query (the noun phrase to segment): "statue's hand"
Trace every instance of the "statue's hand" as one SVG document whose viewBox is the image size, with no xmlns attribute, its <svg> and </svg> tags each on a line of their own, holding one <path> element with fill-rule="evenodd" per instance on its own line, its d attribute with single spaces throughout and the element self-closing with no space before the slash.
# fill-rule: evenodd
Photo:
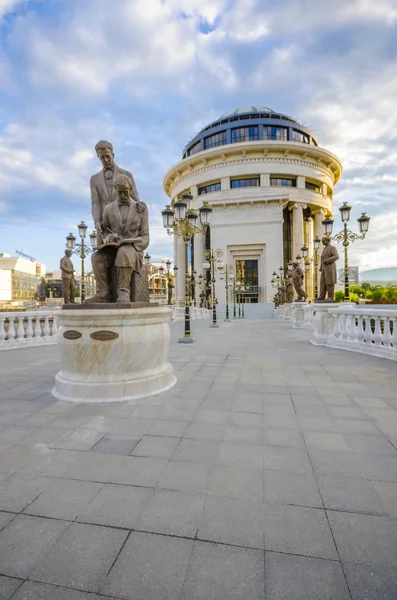
<svg viewBox="0 0 397 600">
<path fill-rule="evenodd" d="M 103 233 L 102 226 L 100 222 L 96 222 L 95 225 L 95 229 L 96 227 L 97 232 L 102 233 Z"/>
<path fill-rule="evenodd" d="M 120 238 L 117 234 L 112 233 L 107 236 L 107 241 L 110 242 L 117 242 L 121 239 Z"/>
</svg>

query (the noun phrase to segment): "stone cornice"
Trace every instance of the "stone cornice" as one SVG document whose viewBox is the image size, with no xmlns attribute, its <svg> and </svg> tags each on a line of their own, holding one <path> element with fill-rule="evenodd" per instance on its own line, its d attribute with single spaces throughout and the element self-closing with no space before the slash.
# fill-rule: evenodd
<svg viewBox="0 0 397 600">
<path fill-rule="evenodd" d="M 298 165 L 311 168 L 322 172 L 331 177 L 335 183 L 339 180 L 342 170 L 342 166 L 338 158 L 328 151 L 322 148 L 305 144 L 289 142 L 260 141 L 226 145 L 197 153 L 181 161 L 169 169 L 163 180 L 163 188 L 169 195 L 175 183 L 186 181 L 190 176 L 207 172 L 226 165 L 235 166 L 241 164 L 281 163 Z M 182 172 L 189 168 L 189 173 L 182 175 Z M 300 158 L 292 158 L 293 155 L 300 155 Z M 257 155 L 262 152 L 262 156 Z"/>
</svg>

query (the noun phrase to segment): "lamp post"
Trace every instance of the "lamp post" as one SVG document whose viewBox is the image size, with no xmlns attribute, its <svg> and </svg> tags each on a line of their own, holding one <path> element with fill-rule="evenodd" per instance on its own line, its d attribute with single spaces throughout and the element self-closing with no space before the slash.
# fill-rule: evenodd
<svg viewBox="0 0 397 600">
<path fill-rule="evenodd" d="M 96 250 L 97 242 L 97 234 L 95 228 L 90 235 L 91 247 L 87 246 L 84 242 L 88 227 L 83 220 L 78 226 L 78 232 L 81 240 L 80 244 L 76 244 L 76 238 L 71 232 L 66 238 L 66 246 L 72 253 L 80 256 L 81 262 L 81 303 L 85 301 L 85 257 Z"/>
<path fill-rule="evenodd" d="M 205 254 L 206 260 L 203 264 L 203 269 L 204 269 L 210 272 L 212 286 L 211 287 L 212 295 L 211 299 L 212 307 L 212 313 L 213 317 L 211 327 L 220 327 L 217 323 L 216 302 L 217 302 L 216 298 L 215 287 L 216 280 L 215 275 L 217 270 L 222 271 L 224 267 L 224 263 L 221 259 L 223 255 L 223 251 L 219 248 L 215 250 L 207 250 Z"/>
<path fill-rule="evenodd" d="M 230 323 L 231 321 L 229 317 L 229 285 L 230 287 L 229 279 L 233 281 L 235 277 L 234 273 L 232 271 L 233 267 L 230 265 L 226 265 L 225 267 L 225 271 L 221 273 L 220 272 L 219 279 L 221 280 L 225 280 L 226 300 L 226 315 L 225 322 L 229 322 Z"/>
<path fill-rule="evenodd" d="M 177 199 L 174 203 L 173 210 L 168 204 L 162 212 L 163 225 L 169 235 L 173 234 L 181 237 L 185 243 L 185 260 L 186 264 L 185 271 L 185 320 L 184 337 L 179 339 L 179 343 L 193 343 L 194 339 L 191 336 L 190 305 L 189 296 L 189 290 L 188 247 L 189 242 L 195 234 L 201 233 L 204 235 L 210 223 L 212 210 L 208 203 L 204 201 L 198 212 L 190 208 L 192 197 L 190 193 L 184 193 L 181 199 Z M 201 227 L 196 225 L 199 218 Z"/>
<path fill-rule="evenodd" d="M 350 301 L 349 290 L 349 278 L 348 255 L 348 248 L 349 244 L 354 242 L 359 239 L 364 239 L 366 234 L 368 231 L 370 218 L 364 211 L 357 220 L 358 221 L 360 234 L 355 233 L 348 229 L 347 224 L 350 218 L 350 214 L 352 207 L 345 201 L 342 206 L 339 208 L 343 225 L 343 230 L 336 234 L 332 235 L 332 230 L 334 222 L 332 218 L 328 217 L 322 221 L 325 230 L 325 234 L 331 236 L 332 239 L 338 242 L 342 242 L 344 249 L 344 301 Z"/>
</svg>

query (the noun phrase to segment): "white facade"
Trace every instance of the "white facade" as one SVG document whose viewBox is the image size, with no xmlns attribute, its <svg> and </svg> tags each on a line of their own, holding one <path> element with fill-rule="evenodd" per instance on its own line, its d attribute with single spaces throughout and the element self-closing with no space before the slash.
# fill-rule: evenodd
<svg viewBox="0 0 397 600">
<path fill-rule="evenodd" d="M 33 291 L 33 287 L 45 273 L 45 266 L 39 262 L 18 256 L 12 256 L 3 252 L 0 256 L 0 303 L 4 303 L 23 304 L 23 302 L 34 295 Z"/>
<path fill-rule="evenodd" d="M 338 158 L 326 150 L 317 146 L 293 141 L 263 140 L 226 144 L 197 152 L 185 158 L 169 169 L 164 179 L 164 189 L 172 202 L 188 190 L 193 196 L 193 208 L 198 209 L 206 200 L 213 209 L 211 220 L 211 249 L 220 248 L 224 254 L 224 262 L 230 264 L 236 273 L 236 260 L 258 259 L 259 302 L 271 302 L 275 292 L 271 285 L 272 273 L 300 253 L 303 245 L 309 246 L 309 257 L 313 256 L 313 238 L 323 235 L 322 219 L 331 214 L 333 189 L 341 175 L 342 167 Z M 182 303 L 184 296 L 185 251 L 184 242 L 176 237 L 174 246 L 175 252 L 174 262 L 178 267 L 175 294 L 176 301 Z M 194 267 L 198 274 L 202 273 L 202 263 L 204 259 L 204 240 L 200 234 L 194 237 Z M 286 208 L 290 212 L 292 237 L 289 242 L 289 256 L 285 256 L 285 233 L 283 229 Z M 255 178 L 259 186 L 231 188 L 234 179 Z M 306 275 L 308 295 L 313 297 L 313 264 Z M 220 190 L 199 195 L 199 187 L 220 183 Z M 220 303 L 224 302 L 224 282 L 218 281 L 216 293 Z M 295 187 L 277 186 L 277 179 L 293 179 Z M 315 190 L 307 189 L 308 185 L 315 186 Z"/>
</svg>

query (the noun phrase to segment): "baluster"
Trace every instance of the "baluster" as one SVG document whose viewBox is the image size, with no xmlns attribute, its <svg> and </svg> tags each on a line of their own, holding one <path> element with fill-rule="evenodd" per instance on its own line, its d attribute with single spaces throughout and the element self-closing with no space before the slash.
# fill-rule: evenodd
<svg viewBox="0 0 397 600">
<path fill-rule="evenodd" d="M 6 332 L 5 325 L 6 317 L 0 317 L 0 343 L 2 343 L 6 341 L 5 339 L 6 337 Z"/>
<path fill-rule="evenodd" d="M 371 317 L 366 315 L 365 314 L 364 320 L 365 318 L 365 328 L 364 341 L 368 344 L 370 344 L 372 340 L 371 320 Z"/>
<path fill-rule="evenodd" d="M 384 325 L 383 338 L 383 345 L 388 351 L 390 348 L 392 340 L 391 329 L 391 321 L 390 317 L 384 317 L 383 320 Z"/>
<path fill-rule="evenodd" d="M 356 343 L 357 328 L 356 327 L 356 318 L 357 318 L 355 314 L 349 314 L 348 319 L 348 334 L 349 340 L 352 345 L 355 345 Z"/>
<path fill-rule="evenodd" d="M 49 316 L 50 315 L 45 315 L 44 318 L 43 330 L 43 334 L 44 340 L 48 339 L 50 335 Z"/>
<path fill-rule="evenodd" d="M 391 336 L 391 344 L 393 347 L 394 352 L 397 356 L 397 317 L 393 317 L 390 321 L 390 330 L 392 331 Z"/>
<path fill-rule="evenodd" d="M 373 318 L 375 323 L 374 327 L 373 340 L 374 341 L 376 346 L 380 346 L 381 344 L 381 340 L 382 336 L 381 331 L 381 319 L 380 317 L 375 315 Z"/>
<path fill-rule="evenodd" d="M 18 341 L 19 342 L 24 340 L 24 317 L 25 316 L 21 315 L 18 317 L 18 321 L 16 329 L 16 336 L 15 336 Z"/>
<path fill-rule="evenodd" d="M 340 315 L 340 339 L 344 342 L 345 342 L 347 338 L 346 321 L 346 315 L 342 314 L 344 315 Z"/>
<path fill-rule="evenodd" d="M 51 336 L 54 337 L 54 336 L 56 337 L 58 333 L 58 319 L 56 315 L 54 315 L 52 321 Z"/>
<path fill-rule="evenodd" d="M 357 316 L 358 325 L 357 323 L 356 343 L 361 344 L 364 342 L 365 335 L 364 328 L 364 318 L 361 314 Z"/>
<path fill-rule="evenodd" d="M 34 332 L 33 329 L 32 323 L 33 317 L 34 316 L 31 315 L 27 316 L 26 338 L 27 342 L 33 339 Z"/>
</svg>

